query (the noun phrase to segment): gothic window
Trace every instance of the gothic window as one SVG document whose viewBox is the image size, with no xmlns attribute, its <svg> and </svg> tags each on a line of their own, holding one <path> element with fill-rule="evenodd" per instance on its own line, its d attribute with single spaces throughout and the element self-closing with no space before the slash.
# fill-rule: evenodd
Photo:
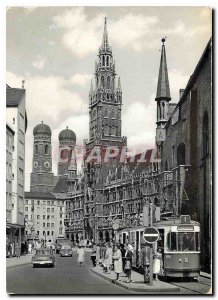
<svg viewBox="0 0 218 300">
<path fill-rule="evenodd" d="M 105 56 L 103 56 L 102 61 L 102 65 L 105 66 Z"/>
<path fill-rule="evenodd" d="M 104 89 L 104 76 L 101 76 L 101 85 Z"/>
<path fill-rule="evenodd" d="M 177 149 L 177 165 L 185 165 L 186 163 L 186 152 L 185 145 L 184 143 L 180 143 Z"/>
<path fill-rule="evenodd" d="M 205 158 L 209 153 L 209 133 L 208 118 L 208 114 L 206 110 L 203 117 L 203 158 Z"/>
<path fill-rule="evenodd" d="M 38 147 L 39 146 L 35 145 L 35 154 L 38 154 Z"/>
<path fill-rule="evenodd" d="M 116 128 L 113 126 L 112 125 L 111 131 L 111 135 L 114 136 L 116 135 Z"/>
<path fill-rule="evenodd" d="M 108 76 L 107 79 L 107 89 L 110 89 L 110 76 Z"/>
<path fill-rule="evenodd" d="M 49 151 L 48 146 L 49 145 L 46 145 L 45 148 L 45 154 L 48 154 L 48 149 Z"/>
<path fill-rule="evenodd" d="M 109 127 L 106 125 L 104 129 L 104 135 L 107 135 L 108 137 L 109 133 Z"/>
<path fill-rule="evenodd" d="M 166 160 L 165 163 L 165 171 L 168 171 L 168 164 Z"/>
<path fill-rule="evenodd" d="M 104 117 L 108 117 L 108 108 L 105 108 L 104 111 Z"/>
<path fill-rule="evenodd" d="M 107 100 L 111 99 L 110 98 L 110 96 L 108 92 L 107 94 Z"/>
<path fill-rule="evenodd" d="M 108 67 L 109 65 L 109 56 L 107 56 L 106 63 Z"/>
<path fill-rule="evenodd" d="M 111 114 L 111 118 L 115 118 L 115 109 L 112 109 Z"/>
</svg>

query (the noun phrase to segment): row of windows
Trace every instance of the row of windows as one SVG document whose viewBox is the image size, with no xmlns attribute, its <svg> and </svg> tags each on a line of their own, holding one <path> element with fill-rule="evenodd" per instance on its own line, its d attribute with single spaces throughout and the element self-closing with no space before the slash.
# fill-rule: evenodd
<svg viewBox="0 0 218 300">
<path fill-rule="evenodd" d="M 113 108 L 110 110 L 109 108 L 105 107 L 103 111 L 103 116 L 106 117 L 116 118 L 116 114 L 117 116 L 118 114 L 115 108 Z M 97 111 L 95 108 L 92 113 L 92 117 L 95 118 L 97 117 Z"/>
<path fill-rule="evenodd" d="M 30 204 L 35 205 L 33 204 L 42 205 L 42 203 L 44 207 L 45 205 L 50 206 L 50 205 L 52 206 L 57 204 L 57 205 L 61 206 L 65 205 L 63 203 L 63 201 L 60 201 L 56 200 L 58 201 L 51 200 L 53 201 L 47 200 L 48 201 L 44 200 L 26 200 L 25 202 L 26 204 Z"/>
</svg>

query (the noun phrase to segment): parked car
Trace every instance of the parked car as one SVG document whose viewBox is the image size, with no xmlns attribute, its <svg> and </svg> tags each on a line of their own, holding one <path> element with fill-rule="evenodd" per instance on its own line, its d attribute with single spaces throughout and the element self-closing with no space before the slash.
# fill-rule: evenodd
<svg viewBox="0 0 218 300">
<path fill-rule="evenodd" d="M 66 256 L 71 256 L 72 258 L 72 249 L 70 245 L 63 245 L 60 250 L 60 255 L 61 257 Z"/>
<path fill-rule="evenodd" d="M 52 249 L 42 248 L 38 249 L 37 249 L 35 254 L 32 258 L 32 263 L 33 267 L 39 266 L 42 265 L 47 265 L 53 267 L 54 267 L 55 263 L 55 257 Z"/>
</svg>

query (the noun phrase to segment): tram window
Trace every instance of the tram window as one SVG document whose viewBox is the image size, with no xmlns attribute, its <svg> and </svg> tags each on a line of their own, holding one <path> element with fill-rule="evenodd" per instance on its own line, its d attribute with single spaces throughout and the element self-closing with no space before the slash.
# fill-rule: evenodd
<svg viewBox="0 0 218 300">
<path fill-rule="evenodd" d="M 177 233 L 173 232 L 170 232 L 167 237 L 167 243 L 169 250 L 173 251 L 177 251 Z"/>
<path fill-rule="evenodd" d="M 199 241 L 199 233 L 193 232 L 178 232 L 180 233 L 170 232 L 167 237 L 167 241 L 168 249 L 171 251 L 198 251 L 200 250 Z"/>
</svg>

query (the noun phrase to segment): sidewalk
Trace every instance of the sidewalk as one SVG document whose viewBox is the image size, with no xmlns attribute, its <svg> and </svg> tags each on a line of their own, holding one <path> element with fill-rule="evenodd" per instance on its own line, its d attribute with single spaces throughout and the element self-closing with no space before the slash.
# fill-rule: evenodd
<svg viewBox="0 0 218 300">
<path fill-rule="evenodd" d="M 21 265 L 30 264 L 31 262 L 31 261 L 33 254 L 25 254 L 27 255 L 23 255 L 19 258 L 15 257 L 10 258 L 6 258 L 6 267 L 8 268 Z"/>
<path fill-rule="evenodd" d="M 132 282 L 130 283 L 126 283 L 127 279 L 128 278 L 121 274 L 120 279 L 120 281 L 116 281 L 116 283 L 115 284 L 131 291 L 150 293 L 163 292 L 167 293 L 172 292 L 179 292 L 181 288 L 172 285 L 168 283 L 160 281 L 153 281 L 153 285 L 151 286 L 147 284 L 144 283 L 143 275 L 140 274 L 134 271 L 132 271 Z M 109 274 L 103 272 L 102 267 L 98 266 L 90 268 L 91 272 L 113 283 L 114 283 L 115 275 L 114 271 L 113 271 Z"/>
</svg>

